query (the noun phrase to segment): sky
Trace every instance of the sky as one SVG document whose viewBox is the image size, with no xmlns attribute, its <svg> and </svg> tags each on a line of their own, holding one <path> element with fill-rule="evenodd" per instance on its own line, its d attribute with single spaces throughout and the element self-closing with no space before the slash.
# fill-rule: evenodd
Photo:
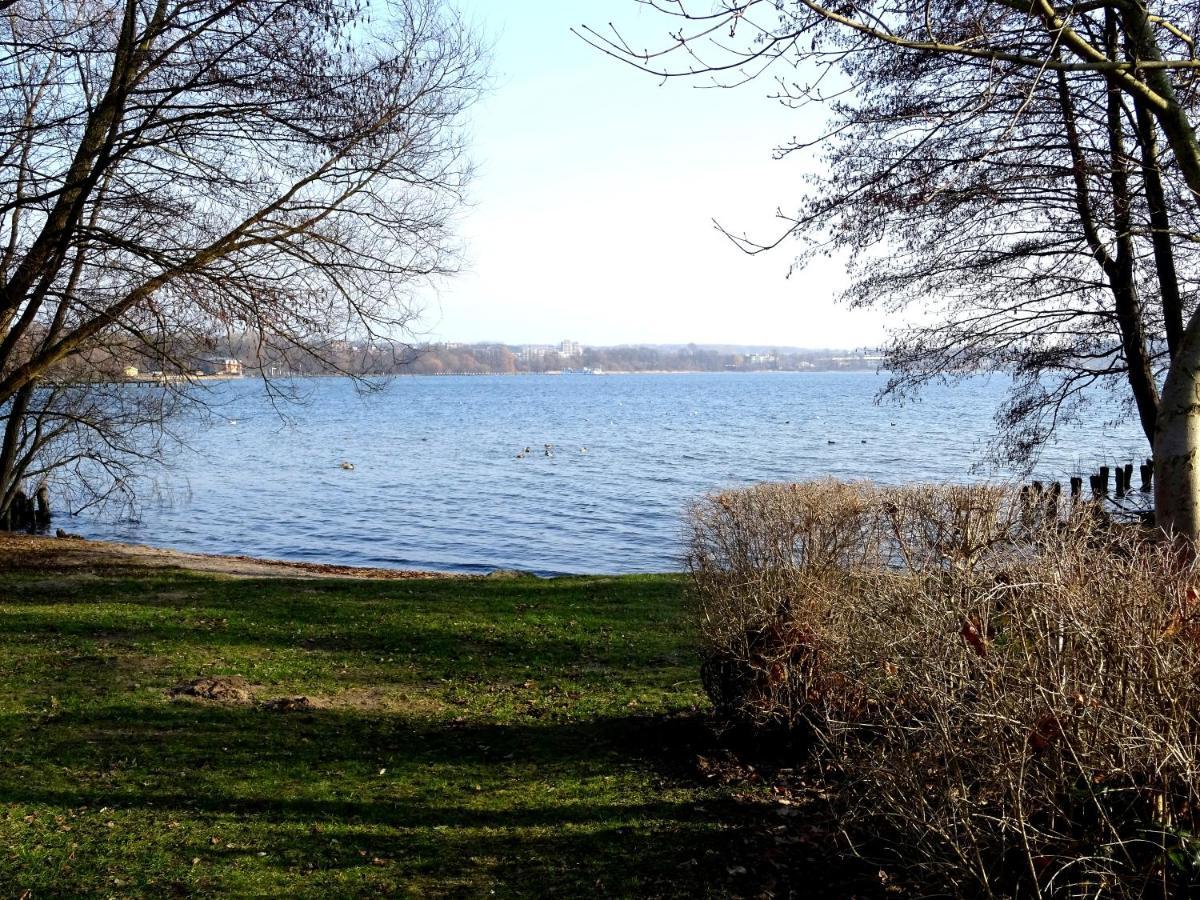
<svg viewBox="0 0 1200 900">
<path fill-rule="evenodd" d="M 715 229 L 713 220 L 754 237 L 774 238 L 782 228 L 775 211 L 795 207 L 805 160 L 772 160 L 774 147 L 820 126 L 820 116 L 788 110 L 768 98 L 771 86 L 765 79 L 733 90 L 701 89 L 698 82 L 662 81 L 599 53 L 570 32 L 573 25 L 604 29 L 610 21 L 646 45 L 667 32 L 662 18 L 631 0 L 458 0 L 458 7 L 492 43 L 491 90 L 471 112 L 470 143 L 478 172 L 458 229 L 465 246 L 465 270 L 425 299 L 421 327 L 427 339 L 464 342 L 553 343 L 569 338 L 589 345 L 686 342 L 851 348 L 875 346 L 883 337 L 880 313 L 847 310 L 832 301 L 845 279 L 841 264 L 832 261 L 789 275 L 796 248 L 790 241 L 770 253 L 748 257 Z"/>
</svg>

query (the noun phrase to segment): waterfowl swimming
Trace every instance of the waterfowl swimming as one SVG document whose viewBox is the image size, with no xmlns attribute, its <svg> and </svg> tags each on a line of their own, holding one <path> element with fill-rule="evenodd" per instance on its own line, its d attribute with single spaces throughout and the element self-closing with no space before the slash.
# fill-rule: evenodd
<svg viewBox="0 0 1200 900">
<path fill-rule="evenodd" d="M 345 470 L 354 470 L 355 467 L 353 463 L 344 460 L 340 463 L 340 467 Z"/>
</svg>

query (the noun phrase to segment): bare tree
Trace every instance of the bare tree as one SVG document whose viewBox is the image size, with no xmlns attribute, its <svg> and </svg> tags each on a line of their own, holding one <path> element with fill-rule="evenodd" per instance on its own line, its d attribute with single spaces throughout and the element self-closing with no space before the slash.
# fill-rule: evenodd
<svg viewBox="0 0 1200 900">
<path fill-rule="evenodd" d="M 67 397 L 94 413 L 103 391 L 84 396 L 63 382 L 96 347 L 115 346 L 185 371 L 178 348 L 201 346 L 214 332 L 233 331 L 253 336 L 253 350 L 310 352 L 339 333 L 399 336 L 416 311 L 414 290 L 423 280 L 453 271 L 453 217 L 471 170 L 463 154 L 461 119 L 481 88 L 481 48 L 459 19 L 435 0 L 170 0 L 16 0 L 0 5 L 0 410 L 18 434 L 33 435 L 48 414 L 61 425 Z"/>
<path fill-rule="evenodd" d="M 696 12 L 684 2 L 646 2 L 681 23 L 670 45 L 657 52 L 636 52 L 618 36 L 583 32 L 603 49 L 658 74 L 723 73 L 726 78 L 756 78 L 773 68 L 807 66 L 807 84 L 783 68 L 783 92 L 790 101 L 831 103 L 850 131 L 834 131 L 818 144 L 853 154 L 865 195 L 839 195 L 855 213 L 875 212 L 856 224 L 886 252 L 861 255 L 863 270 L 883 263 L 882 271 L 861 281 L 859 299 L 916 297 L 941 284 L 943 339 L 900 343 L 900 353 L 923 378 L 979 363 L 1001 346 L 1019 347 L 1032 391 L 1043 373 L 1066 364 L 1058 398 L 1020 397 L 1010 413 L 1050 408 L 1097 375 L 1122 375 L 1153 443 L 1157 479 L 1156 508 L 1162 527 L 1195 540 L 1200 537 L 1200 404 L 1200 319 L 1185 290 L 1200 189 L 1200 148 L 1193 133 L 1196 3 L 1119 0 L 1055 5 L 1046 0 L 978 0 L 974 2 L 738 2 Z M 815 203 L 793 219 L 793 229 L 828 228 L 819 213 L 838 215 L 839 206 Z M 898 135 L 901 146 L 873 167 L 862 159 Z M 991 299 L 963 305 L 960 300 L 973 290 Z M 1000 214 L 1000 227 L 986 217 L 989 200 Z M 910 186 L 893 197 L 886 190 L 899 182 Z M 886 262 L 899 247 L 899 263 Z"/>
</svg>

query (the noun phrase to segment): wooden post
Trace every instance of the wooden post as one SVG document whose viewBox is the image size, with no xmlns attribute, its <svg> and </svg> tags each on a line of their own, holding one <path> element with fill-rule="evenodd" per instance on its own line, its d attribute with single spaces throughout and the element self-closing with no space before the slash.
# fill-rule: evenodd
<svg viewBox="0 0 1200 900">
<path fill-rule="evenodd" d="M 1062 491 L 1062 484 L 1056 481 L 1051 484 L 1047 494 L 1046 509 L 1048 520 L 1054 522 L 1058 522 L 1060 502 Z"/>
<path fill-rule="evenodd" d="M 1107 495 L 1109 492 L 1109 482 L 1110 468 L 1107 466 L 1100 466 L 1098 476 L 1102 495 Z"/>
<path fill-rule="evenodd" d="M 1141 490 L 1144 492 L 1151 492 L 1153 488 L 1153 465 L 1152 460 L 1148 460 L 1140 466 L 1141 482 Z"/>
<path fill-rule="evenodd" d="M 1119 498 L 1124 497 L 1126 492 L 1125 475 L 1125 469 L 1121 466 L 1115 467 L 1115 495 Z"/>
<path fill-rule="evenodd" d="M 1127 463 L 1124 467 L 1124 482 L 1127 493 L 1133 491 L 1132 484 L 1132 479 L 1134 467 L 1132 463 Z"/>
<path fill-rule="evenodd" d="M 1083 478 L 1078 476 L 1070 477 L 1070 495 L 1073 502 L 1077 501 L 1081 498 L 1083 485 Z"/>
</svg>

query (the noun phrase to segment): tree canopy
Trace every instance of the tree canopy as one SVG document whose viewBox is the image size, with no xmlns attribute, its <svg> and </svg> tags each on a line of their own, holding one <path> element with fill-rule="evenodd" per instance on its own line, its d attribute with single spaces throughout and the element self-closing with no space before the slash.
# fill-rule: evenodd
<svg viewBox="0 0 1200 900">
<path fill-rule="evenodd" d="M 993 367 L 1014 371 L 1016 388 L 1001 416 L 1003 448 L 1011 458 L 1027 459 L 1063 415 L 1071 415 L 1094 382 L 1121 385 L 1153 446 L 1159 487 L 1155 502 L 1165 528 L 1200 536 L 1200 475 L 1194 394 L 1200 339 L 1194 304 L 1196 195 L 1200 192 L 1200 149 L 1194 132 L 1197 3 L 1121 1 L 1053 4 L 1046 0 L 972 0 L 968 2 L 727 2 L 699 8 L 683 0 L 645 0 L 672 23 L 670 36 L 658 50 L 636 51 L 616 32 L 580 32 L 603 50 L 660 76 L 713 77 L 721 84 L 774 77 L 781 100 L 796 106 L 818 103 L 829 113 L 829 129 L 809 145 L 784 147 L 786 153 L 815 146 L 825 164 L 787 217 L 784 231 L 805 241 L 804 253 L 844 250 L 851 264 L 850 302 L 922 311 L 915 327 L 899 330 L 890 349 L 894 391 Z M 774 239 L 741 244 L 753 252 L 780 243 Z"/>
</svg>

